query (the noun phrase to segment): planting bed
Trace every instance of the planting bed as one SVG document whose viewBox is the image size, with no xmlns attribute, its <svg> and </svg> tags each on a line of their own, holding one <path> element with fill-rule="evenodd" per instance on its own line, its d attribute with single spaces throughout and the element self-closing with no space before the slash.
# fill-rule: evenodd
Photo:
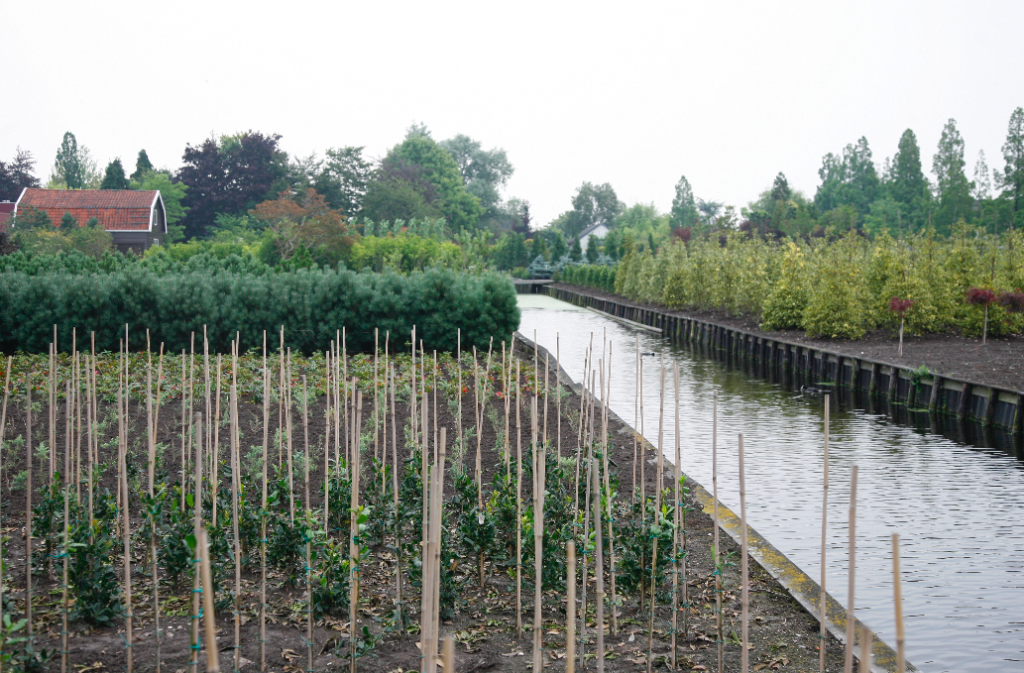
<svg viewBox="0 0 1024 673">
<path fill-rule="evenodd" d="M 455 634 L 457 671 L 525 670 L 531 667 L 534 568 L 532 554 L 523 556 L 522 633 L 516 634 L 515 530 L 500 518 L 501 503 L 491 499 L 487 512 L 498 522 L 494 543 L 486 554 L 484 587 L 480 588 L 477 561 L 447 515 L 476 505 L 466 502 L 466 479 L 473 480 L 476 446 L 472 359 L 464 353 L 462 405 L 466 447 L 460 459 L 465 468 L 461 492 L 451 469 L 446 470 L 445 503 L 450 584 L 459 598 L 447 597 L 440 634 Z M 420 670 L 416 633 L 403 632 L 396 622 L 392 493 L 389 484 L 364 536 L 370 550 L 360 564 L 359 626 L 380 639 L 355 661 L 358 671 L 383 672 Z M 752 563 L 750 577 L 750 658 L 752 670 L 818 670 L 818 624 L 768 574 Z M 137 671 L 155 671 L 152 585 L 145 520 L 138 497 L 145 489 L 146 445 L 145 369 L 142 357 L 133 353 L 128 424 L 132 526 L 134 666 Z M 680 612 L 677 656 L 681 670 L 716 670 L 716 619 L 712 521 L 686 496 L 687 578 L 690 607 L 685 634 Z M 2 477 L 5 575 L 5 612 L 23 613 L 25 578 L 25 445 L 17 439 L 27 434 L 23 377 L 8 409 Z M 266 647 L 267 671 L 307 671 L 305 564 L 293 558 L 268 569 Z M 252 512 L 259 506 L 263 421 L 261 358 L 252 354 L 241 357 L 238 374 L 243 498 Z M 41 532 L 38 509 L 32 546 L 54 554 L 52 575 L 46 557 L 37 558 L 33 596 L 36 647 L 57 650 L 47 667 L 59 671 L 62 613 L 60 531 Z M 626 575 L 623 547 L 649 536 L 638 529 L 638 510 L 630 508 L 634 450 L 634 431 L 610 417 L 608 435 L 613 489 L 617 477 L 615 550 L 619 574 Z M 223 552 L 213 557 L 222 574 L 216 599 L 224 603 L 218 614 L 222 670 L 232 670 L 235 620 L 230 598 L 235 584 L 230 521 L 229 423 L 219 425 L 222 498 L 218 519 L 228 523 L 212 533 L 223 540 Z M 324 358 L 293 361 L 293 386 L 300 388 L 303 373 L 311 387 L 308 412 L 310 497 L 316 528 L 322 528 L 325 432 Z M 178 584 L 167 583 L 167 569 L 161 566 L 161 670 L 188 671 L 192 580 L 186 572 Z M 619 579 L 618 633 L 605 635 L 605 670 L 637 671 L 646 667 L 649 603 L 640 609 L 637 590 L 623 596 L 626 579 Z M 123 609 L 108 627 L 71 621 L 68 660 L 80 671 L 122 670 L 126 663 Z M 164 398 L 159 421 L 157 479 L 171 485 L 180 482 L 182 408 L 180 359 L 165 362 Z M 492 360 L 481 443 L 485 501 L 506 472 L 503 386 L 500 354 Z M 117 490 L 116 355 L 104 355 L 98 363 L 100 391 L 107 400 L 100 405 L 99 461 L 109 466 L 98 474 L 96 493 Z M 258 544 L 243 548 L 240 645 L 243 671 L 259 670 L 260 559 Z M 740 648 L 739 549 L 722 533 L 726 670 L 739 670 Z M 313 631 L 314 671 L 330 671 L 348 667 L 348 607 L 317 617 Z M 565 670 L 565 588 L 556 582 L 544 596 L 544 663 L 553 670 Z M 359 375 L 365 398 L 362 414 L 363 488 L 381 477 L 371 466 L 374 453 L 371 359 L 364 355 L 350 360 L 350 374 Z M 15 380 L 33 368 L 33 445 L 49 440 L 45 356 L 21 357 L 13 370 Z M 670 643 L 671 574 L 665 569 L 658 591 L 653 650 L 656 666 L 667 666 Z M 403 438 L 398 447 L 399 462 L 407 459 L 413 446 L 409 428 L 409 357 L 398 358 L 400 376 L 395 419 Z M 460 458 L 454 445 L 458 431 L 454 385 L 439 385 L 437 424 L 447 429 L 449 469 Z M 566 388 L 562 398 L 561 456 L 574 456 L 578 442 L 579 396 Z M 406 538 L 402 561 L 405 624 L 418 632 L 420 594 L 407 573 L 417 554 Z M 271 477 L 278 465 L 277 355 L 271 357 L 270 442 Z M 587 643 L 580 642 L 588 669 L 594 669 L 594 577 L 590 578 Z M 40 452 L 34 462 L 34 503 L 40 503 L 48 483 L 47 456 Z M 524 403 L 534 389 L 532 351 L 520 353 Z M 305 448 L 301 404 L 292 409 L 292 449 L 297 452 Z M 112 564 L 120 588 L 123 575 L 123 543 L 117 538 L 105 560 Z M 557 451 L 553 372 L 548 415 L 549 452 Z M 293 473 L 297 523 L 302 517 L 303 472 L 297 459 Z M 523 460 L 528 465 L 530 434 L 529 406 L 520 411 Z M 645 471 L 648 497 L 656 484 L 656 453 L 648 445 Z M 57 466 L 63 465 L 64 402 L 58 401 Z M 829 636 L 828 670 L 842 670 L 841 646 Z M 202 356 L 197 358 L 194 410 L 203 410 Z M 556 483 L 549 463 L 549 504 L 573 476 Z M 288 517 L 285 495 L 269 507 L 282 522 Z M 524 517 L 531 504 L 529 474 L 524 474 L 522 492 Z M 165 529 L 158 542 L 162 549 L 184 545 Z M 545 558 L 563 559 L 564 549 L 546 541 Z M 453 359 L 442 357 L 441 380 L 454 375 Z M 517 425 L 514 403 L 511 414 L 510 446 L 515 453 Z M 228 378 L 225 373 L 221 410 L 226 420 Z M 314 581 L 328 572 L 323 563 L 313 562 Z M 164 514 L 180 505 L 174 494 L 164 502 Z M 418 538 L 419 524 L 405 526 L 403 536 Z M 333 525 L 330 536 L 346 540 L 348 531 Z M 671 488 L 671 466 L 666 463 L 665 489 Z M 321 533 L 314 544 L 323 552 L 326 539 Z M 84 504 L 86 483 L 83 476 L 79 492 Z M 403 500 L 404 511 L 419 503 Z M 610 559 L 607 536 L 603 558 Z M 7 652 L 24 646 L 8 643 Z M 212 515 L 206 502 L 204 522 Z M 608 572 L 604 589 L 610 599 Z M 600 439 L 600 412 L 595 426 Z M 386 524 L 373 532 L 378 519 Z"/>
</svg>

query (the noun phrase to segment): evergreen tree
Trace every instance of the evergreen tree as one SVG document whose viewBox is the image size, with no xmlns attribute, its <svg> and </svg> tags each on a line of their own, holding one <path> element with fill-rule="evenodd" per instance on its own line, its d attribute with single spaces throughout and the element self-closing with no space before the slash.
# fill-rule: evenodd
<svg viewBox="0 0 1024 673">
<path fill-rule="evenodd" d="M 1004 158 L 1006 165 L 999 179 L 999 184 L 1003 191 L 1003 195 L 1012 205 L 1012 210 L 1016 224 L 1024 224 L 1019 213 L 1024 212 L 1024 108 L 1019 107 L 1014 110 L 1010 118 L 1006 140 L 1002 148 Z"/>
<path fill-rule="evenodd" d="M 771 199 L 773 202 L 784 201 L 788 201 L 790 198 L 792 193 L 784 173 L 779 172 L 774 181 L 771 193 Z"/>
<path fill-rule="evenodd" d="M 854 144 L 847 145 L 840 157 L 831 153 L 825 156 L 818 174 L 822 181 L 815 196 L 815 203 L 821 213 L 843 206 L 852 206 L 861 218 L 869 213 L 871 204 L 881 196 L 881 182 L 877 173 L 867 139 L 863 137 Z"/>
<path fill-rule="evenodd" d="M 78 222 L 69 212 L 65 212 L 60 222 L 60 229 L 66 232 L 74 231 L 78 226 Z"/>
<path fill-rule="evenodd" d="M 887 185 L 890 198 L 896 202 L 898 217 L 903 221 L 902 228 L 909 231 L 918 229 L 926 223 L 931 200 L 931 190 L 922 168 L 919 148 L 915 133 L 910 129 L 906 129 L 902 135 L 888 175 Z"/>
<path fill-rule="evenodd" d="M 54 166 L 54 175 L 65 183 L 68 189 L 80 189 L 84 187 L 85 181 L 85 171 L 81 159 L 76 138 L 69 130 L 64 135 L 61 145 L 57 153 Z"/>
<path fill-rule="evenodd" d="M 981 201 L 989 199 L 991 194 L 991 179 L 984 151 L 980 149 L 974 170 L 974 179 L 973 183 L 974 187 L 973 195 L 976 200 Z"/>
<path fill-rule="evenodd" d="M 146 174 L 154 170 L 153 164 L 151 162 L 145 149 L 141 149 L 138 154 L 135 171 L 130 177 L 132 181 L 141 182 Z"/>
<path fill-rule="evenodd" d="M 954 119 L 950 119 L 944 127 L 938 146 L 938 150 L 933 159 L 933 171 L 936 175 L 939 206 L 934 220 L 939 231 L 947 231 L 948 227 L 960 219 L 970 217 L 973 204 L 971 193 L 972 187 L 965 174 L 964 143 L 959 133 Z"/>
<path fill-rule="evenodd" d="M 570 249 L 569 254 L 570 259 L 575 262 L 578 262 L 582 260 L 583 254 L 580 243 L 578 238 L 574 238 L 573 243 Z"/>
<path fill-rule="evenodd" d="M 99 189 L 110 190 L 123 190 L 130 189 L 131 187 L 120 159 L 116 158 L 107 165 L 104 178 Z"/>
<path fill-rule="evenodd" d="M 686 227 L 693 227 L 698 217 L 698 213 L 691 187 L 685 176 L 681 176 L 675 187 L 675 192 L 670 213 L 670 223 L 673 230 Z"/>
<path fill-rule="evenodd" d="M 588 243 L 586 251 L 586 258 L 589 263 L 593 264 L 597 262 L 600 254 L 599 247 L 600 240 L 596 236 L 592 236 L 588 239 Z"/>
</svg>

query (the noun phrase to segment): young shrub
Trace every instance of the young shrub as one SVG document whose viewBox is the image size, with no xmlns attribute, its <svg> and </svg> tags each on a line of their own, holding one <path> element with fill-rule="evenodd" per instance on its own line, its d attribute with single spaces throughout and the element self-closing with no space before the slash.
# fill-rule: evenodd
<svg viewBox="0 0 1024 673">
<path fill-rule="evenodd" d="M 803 325 L 803 314 L 807 305 L 806 266 L 803 250 L 792 241 L 788 241 L 781 263 L 781 272 L 778 280 L 772 287 L 764 305 L 761 328 L 769 330 L 781 330 L 800 329 Z"/>
</svg>

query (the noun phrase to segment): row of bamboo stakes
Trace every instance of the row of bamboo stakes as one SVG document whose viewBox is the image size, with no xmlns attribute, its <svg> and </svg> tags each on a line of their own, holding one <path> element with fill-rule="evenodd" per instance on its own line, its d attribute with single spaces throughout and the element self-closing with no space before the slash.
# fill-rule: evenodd
<svg viewBox="0 0 1024 673">
<path fill-rule="evenodd" d="M 438 610 L 446 428 L 437 428 L 436 352 L 434 354 L 434 461 L 429 460 L 429 399 L 427 394 L 427 357 L 421 341 L 417 371 L 415 327 L 412 333 L 411 416 L 414 437 L 422 437 L 424 585 L 421 593 L 421 643 L 425 673 L 436 672 L 439 634 Z M 612 606 L 616 605 L 612 498 L 607 498 L 607 511 L 601 511 L 602 475 L 605 493 L 609 493 L 607 424 L 610 398 L 612 344 L 606 340 L 595 371 L 593 337 L 585 355 L 585 374 L 580 407 L 576 475 L 580 474 L 582 450 L 587 484 L 584 510 L 584 540 L 590 532 L 591 501 L 593 502 L 595 568 L 604 568 L 601 515 L 607 516 Z M 346 457 L 352 474 L 351 539 L 350 540 L 350 638 L 357 633 L 360 552 L 356 539 L 360 492 L 360 430 L 362 426 L 362 395 L 357 390 L 357 380 L 348 380 L 346 338 L 341 331 L 325 355 L 328 382 L 327 437 L 324 439 L 325 489 L 329 487 L 330 428 L 333 419 L 335 461 L 338 465 L 344 414 Z M 69 509 L 72 454 L 75 453 L 75 499 L 80 503 L 82 398 L 81 386 L 85 387 L 88 518 L 92 521 L 93 466 L 98 459 L 96 356 L 79 353 L 73 343 L 73 380 L 65 382 L 64 543 L 66 549 L 69 534 Z M 533 506 L 539 517 L 535 527 L 535 594 L 533 616 L 533 670 L 542 670 L 542 589 L 544 491 L 547 436 L 549 358 L 545 363 L 543 390 L 539 383 L 539 358 L 534 356 L 535 392 L 529 400 L 534 481 Z M 204 463 L 213 494 L 213 517 L 216 517 L 220 428 L 209 422 L 203 432 L 203 412 L 194 411 L 192 395 L 182 395 L 182 483 L 185 484 L 194 446 L 195 494 L 203 494 Z M 201 497 L 194 497 L 196 564 L 202 571 L 194 573 L 190 669 L 198 671 L 200 615 L 206 615 L 208 670 L 219 670 Z M 685 512 L 680 492 L 679 366 L 673 366 L 675 391 L 674 523 L 673 561 L 672 668 L 676 667 L 678 614 L 683 614 L 685 634 L 688 606 L 685 573 Z M 124 603 L 132 605 L 129 493 L 127 480 L 128 328 L 120 351 L 118 405 L 118 503 L 124 537 Z M 232 375 L 229 391 L 230 463 L 232 486 L 233 555 L 235 560 L 234 670 L 239 670 L 240 652 L 240 539 L 238 534 L 238 493 L 240 489 L 236 340 L 232 342 Z M 295 521 L 290 352 L 283 347 L 284 333 L 280 334 L 278 465 L 287 457 L 290 518 Z M 389 389 L 392 422 L 392 485 L 397 507 L 398 432 L 395 413 L 395 369 L 388 363 L 389 349 L 385 335 L 384 404 L 374 403 L 374 459 L 387 460 L 387 415 Z M 504 390 L 516 390 L 517 514 L 516 600 L 517 633 L 522 631 L 522 454 L 520 412 L 524 402 L 518 386 L 512 387 L 511 349 L 507 353 L 502 343 L 502 377 Z M 717 494 L 717 392 L 712 396 L 712 483 L 714 496 L 714 532 L 718 671 L 723 671 L 722 585 Z M 741 535 L 742 671 L 748 671 L 749 613 L 743 438 L 738 441 Z M 634 434 L 634 498 L 637 467 L 640 464 L 640 501 L 646 502 L 646 445 L 643 439 L 643 357 L 637 339 L 635 414 L 641 432 Z M 851 484 L 848 618 L 844 669 L 851 673 L 854 658 L 854 592 L 856 465 Z M 147 420 L 148 494 L 154 496 L 156 434 L 160 405 L 153 405 L 152 352 L 147 338 L 146 419 Z M 567 670 L 574 671 L 576 650 L 576 549 L 573 540 L 568 543 Z M 820 670 L 825 671 L 825 533 L 828 500 L 828 399 L 825 404 Z M 474 351 L 474 412 L 478 424 L 475 478 L 479 508 L 483 506 L 480 427 L 488 384 L 481 381 L 476 349 Z M 265 334 L 263 344 L 263 508 L 267 507 L 270 375 Z M 26 633 L 32 638 L 32 487 L 26 489 Z M 56 340 L 50 347 L 49 394 L 50 408 L 49 478 L 56 470 Z M 604 572 L 594 572 L 597 671 L 604 671 Z M 261 542 L 260 670 L 266 670 L 266 520 L 262 524 Z M 898 670 L 904 670 L 904 645 L 897 536 L 893 536 L 894 587 L 896 593 Z M 204 330 L 205 412 L 220 420 L 221 356 L 217 356 L 216 405 L 211 404 L 210 359 Z M 150 541 L 157 671 L 160 671 L 159 586 L 155 535 Z M 306 519 L 311 526 L 313 519 L 309 496 L 308 392 L 304 376 L 302 384 Z M 68 554 L 63 554 L 62 672 L 68 670 Z M 651 563 L 647 668 L 653 665 L 657 538 Z M 308 668 L 313 666 L 310 543 L 306 543 Z M 32 485 L 31 385 L 27 386 L 27 484 Z M 658 445 L 664 446 L 665 367 L 662 353 Z M 130 607 L 126 611 L 127 670 L 133 670 L 133 615 Z M 585 644 L 588 565 L 585 553 L 582 565 L 583 608 L 579 628 Z M 504 395 L 506 469 L 510 462 L 510 395 Z M 12 358 L 8 358 L 0 432 L 5 429 Z M 561 456 L 561 394 L 556 394 L 557 454 Z M 538 441 L 538 402 L 544 393 L 543 442 Z M 657 451 L 657 484 L 664 484 L 664 451 Z M 863 666 L 870 658 L 870 633 L 861 636 Z M 402 602 L 401 564 L 395 564 L 396 600 Z M 462 442 L 462 368 L 459 367 L 459 440 Z M 556 336 L 556 390 L 561 390 L 560 346 Z M 164 356 L 161 344 L 155 398 L 159 401 Z M 654 512 L 661 511 L 661 487 L 654 489 Z M 190 359 L 189 391 L 194 389 L 194 350 Z M 374 389 L 378 389 L 377 347 L 374 358 Z M 617 633 L 616 612 L 611 613 L 611 634 Z M 182 353 L 182 381 L 186 380 L 186 353 Z M 595 430 L 595 420 L 599 412 L 601 424 L 600 441 Z M 383 429 L 384 454 L 379 453 L 379 433 Z M 578 652 L 581 671 L 585 663 L 584 648 Z M 328 519 L 329 498 L 324 498 L 324 520 Z M 521 380 L 520 362 L 515 363 L 515 378 Z M 489 347 L 485 372 L 489 372 L 492 348 Z M 594 449 L 600 447 L 603 460 L 596 460 Z M 355 671 L 354 647 L 349 670 Z M 484 576 L 483 558 L 480 558 L 481 584 Z M 579 514 L 578 490 L 574 510 Z M 452 650 L 450 638 L 443 652 Z M 378 421 L 383 406 L 383 428 Z M 72 428 L 72 419 L 77 420 L 77 431 Z M 458 348 L 461 363 L 461 331 Z"/>
</svg>

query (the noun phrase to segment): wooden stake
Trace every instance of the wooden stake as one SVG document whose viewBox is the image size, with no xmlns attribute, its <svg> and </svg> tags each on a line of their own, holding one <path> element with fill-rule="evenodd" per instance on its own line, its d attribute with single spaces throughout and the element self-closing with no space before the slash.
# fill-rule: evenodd
<svg viewBox="0 0 1024 673">
<path fill-rule="evenodd" d="M 33 479 L 32 426 L 31 373 L 29 369 L 25 375 L 26 393 L 26 510 L 26 531 L 25 535 L 26 545 L 25 572 L 26 581 L 25 598 L 26 637 L 30 646 L 32 644 L 33 632 L 32 599 L 32 524 L 33 514 L 32 503 Z"/>
<path fill-rule="evenodd" d="M 631 494 L 631 503 L 635 503 L 637 495 L 637 470 L 638 448 L 639 410 L 640 380 L 640 361 L 639 338 L 640 337 L 636 336 L 635 390 L 634 402 L 633 463 L 632 479 L 633 487 Z"/>
<path fill-rule="evenodd" d="M 748 539 L 745 512 L 745 480 L 743 435 L 739 433 L 738 442 L 740 513 L 741 521 L 741 657 L 741 673 L 748 673 L 749 667 L 749 585 L 748 562 Z"/>
<path fill-rule="evenodd" d="M 214 594 L 210 561 L 210 554 L 208 538 L 205 527 L 202 527 L 197 538 L 197 554 L 200 570 L 202 590 L 207 659 L 207 673 L 220 673 L 219 654 L 216 638 L 216 620 L 214 608 Z M 193 650 L 198 656 L 198 652 Z"/>
<path fill-rule="evenodd" d="M 506 470 L 506 480 L 509 481 L 511 477 L 510 468 L 510 415 L 511 393 L 511 368 L 506 358 L 505 342 L 503 340 L 502 345 L 502 381 L 504 401 L 505 422 L 504 443 L 504 455 Z"/>
<path fill-rule="evenodd" d="M 714 545 L 715 579 L 716 611 L 717 673 L 724 673 L 723 663 L 724 655 L 724 641 L 722 603 L 722 569 L 720 559 L 719 524 L 719 518 L 717 488 L 717 409 L 718 395 L 716 390 L 713 395 L 712 444 L 712 473 L 713 495 L 714 502 L 713 511 Z"/>
<path fill-rule="evenodd" d="M 905 673 L 905 650 L 904 627 L 901 584 L 901 579 L 899 549 L 899 534 L 892 534 L 893 554 L 894 600 L 895 609 L 897 669 L 897 673 Z"/>
<path fill-rule="evenodd" d="M 560 462 L 561 456 L 561 390 L 560 375 L 561 371 L 560 362 L 560 334 L 556 331 L 556 418 L 557 456 Z"/>
<path fill-rule="evenodd" d="M 520 387 L 521 375 L 520 363 L 517 359 L 516 364 L 516 416 L 517 436 L 516 449 L 517 461 L 516 502 L 516 641 L 520 640 L 522 629 L 522 485 L 521 416 L 521 391 Z"/>
<path fill-rule="evenodd" d="M 854 465 L 851 472 L 851 483 L 849 513 L 849 549 L 848 572 L 848 595 L 844 673 L 853 673 L 854 644 L 856 619 L 855 614 L 855 541 L 856 505 L 856 492 L 858 467 Z"/>
<path fill-rule="evenodd" d="M 267 357 L 267 334 L 264 329 L 263 336 L 263 433 L 261 519 L 261 565 L 260 588 L 261 597 L 260 606 L 259 637 L 259 668 L 261 672 L 266 670 L 266 567 L 267 537 L 267 519 L 266 515 L 268 494 L 268 463 L 269 417 L 270 376 Z"/>
<path fill-rule="evenodd" d="M 457 378 L 458 415 L 457 423 L 458 427 L 458 440 L 461 451 L 464 446 L 463 411 L 463 394 L 462 371 L 461 346 L 461 328 L 457 328 L 457 356 L 456 360 L 457 368 Z M 452 673 L 448 671 L 444 673 Z"/>
<path fill-rule="evenodd" d="M 819 610 L 820 618 L 819 641 L 819 673 L 825 673 L 827 641 L 826 582 L 827 577 L 826 566 L 828 490 L 829 486 L 829 415 L 830 411 L 829 394 L 824 394 L 824 444 L 823 485 L 822 518 L 820 576 L 820 603 Z"/>
<path fill-rule="evenodd" d="M 679 402 L 679 377 L 678 362 L 673 362 L 674 401 L 674 421 L 675 449 L 673 474 L 674 490 L 673 520 L 674 524 L 673 547 L 672 553 L 675 567 L 673 574 L 673 583 L 672 594 L 673 598 L 672 615 L 671 660 L 672 668 L 677 668 L 677 646 L 678 614 L 680 605 L 679 594 L 679 578 L 682 571 L 683 609 L 688 612 L 685 595 L 686 590 L 685 561 L 685 555 L 680 553 L 680 540 L 683 523 L 681 517 L 681 495 L 680 490 L 681 468 L 681 448 Z M 686 615 L 684 611 L 684 625 L 686 622 Z"/>
<path fill-rule="evenodd" d="M 397 417 L 395 409 L 395 379 L 394 366 L 389 364 L 388 373 L 391 385 L 390 396 L 392 427 L 392 477 L 393 503 L 395 514 L 395 546 L 396 550 L 395 561 L 396 604 L 398 611 L 398 624 L 400 629 L 404 630 L 404 611 L 402 593 L 401 555 L 401 522 L 398 515 L 399 509 L 398 447 Z"/>
<path fill-rule="evenodd" d="M 616 608 L 617 604 L 615 555 L 613 517 L 614 498 L 610 486 L 609 454 L 610 450 L 608 440 L 608 417 L 610 404 L 611 386 L 611 372 L 612 342 L 608 343 L 608 353 L 607 380 L 604 375 L 604 370 L 602 366 L 602 435 L 604 486 L 607 498 L 609 561 L 609 571 L 611 591 L 611 635 L 616 636 L 618 632 Z"/>
<path fill-rule="evenodd" d="M 359 442 L 360 436 L 362 409 L 363 404 L 361 392 L 356 392 L 354 384 L 354 395 L 355 405 L 353 443 L 350 466 L 351 472 L 350 552 L 350 673 L 355 673 L 355 644 L 358 631 L 357 622 L 358 615 L 359 585 L 360 574 L 358 568 L 359 559 L 358 534 L 358 520 L 360 489 L 360 470 L 361 455 Z"/>
<path fill-rule="evenodd" d="M 664 417 L 665 383 L 664 350 L 662 351 L 660 373 L 660 398 L 657 455 L 656 484 L 654 488 L 654 511 L 652 525 L 657 525 L 661 509 L 661 493 L 663 484 L 664 446 Z M 648 645 L 647 670 L 650 673 L 653 665 L 653 631 L 656 602 L 658 544 L 659 538 L 654 536 L 650 582 L 650 601 Z"/>
<path fill-rule="evenodd" d="M 232 522 L 234 561 L 235 589 L 234 602 L 234 635 L 235 639 L 234 660 L 234 670 L 240 670 L 241 644 L 241 543 L 239 531 L 239 510 L 238 495 L 240 487 L 240 455 L 237 389 L 234 383 L 230 387 L 231 460 L 232 480 Z M 234 357 L 233 371 L 237 371 L 237 353 L 238 345 L 236 341 Z M 307 457 L 307 489 L 308 487 L 308 455 Z"/>
<path fill-rule="evenodd" d="M 69 499 L 70 457 L 72 447 L 71 438 L 72 412 L 72 395 L 71 382 L 66 380 L 65 440 L 64 473 L 63 494 L 64 498 L 63 547 L 61 551 L 62 562 L 62 620 L 61 643 L 61 673 L 67 673 L 68 655 L 68 617 L 69 607 L 68 584 L 69 579 L 68 570 L 69 531 L 70 527 L 69 516 Z M 0 584 L 2 584 L 2 575 L 0 575 Z"/>
<path fill-rule="evenodd" d="M 593 453 L 591 453 L 594 499 L 593 497 L 595 526 L 595 568 L 596 590 L 595 595 L 596 617 L 595 621 L 597 666 L 598 673 L 604 673 L 605 656 L 604 637 L 604 583 L 602 526 L 600 525 L 601 507 L 599 469 L 599 463 L 593 459 Z"/>
<path fill-rule="evenodd" d="M 575 543 L 572 539 L 567 544 L 567 607 L 566 630 L 566 673 L 575 673 L 576 626 L 575 622 L 576 602 L 576 574 L 575 570 L 576 560 Z"/>
<path fill-rule="evenodd" d="M 201 497 L 195 497 L 193 505 L 194 509 L 194 536 L 197 541 L 196 545 L 193 572 L 193 609 L 191 623 L 191 637 L 190 666 L 196 671 L 198 666 L 199 629 L 201 590 L 201 575 L 195 566 L 201 564 L 204 551 L 198 542 L 204 530 L 202 526 L 202 508 Z M 203 447 L 200 439 L 202 424 L 202 414 L 197 412 L 196 427 L 201 431 L 196 435 L 195 442 L 196 461 L 195 466 L 195 494 L 202 494 L 202 467 Z"/>
<path fill-rule="evenodd" d="M 873 663 L 872 649 L 873 643 L 873 633 L 865 625 L 861 630 L 861 646 L 858 667 L 858 671 L 865 673 L 870 673 Z"/>
<path fill-rule="evenodd" d="M 475 478 L 477 489 L 477 506 L 479 511 L 482 506 L 482 429 L 480 396 L 481 396 L 480 374 L 478 364 L 476 347 L 474 345 L 473 350 L 474 390 L 474 408 L 476 423 L 475 431 L 477 436 L 477 444 L 475 468 Z"/>
<path fill-rule="evenodd" d="M 13 357 L 8 355 L 5 373 L 3 406 L 0 412 L 0 486 L 3 482 L 2 475 L 2 469 L 3 447 L 6 429 L 6 418 L 10 387 L 9 388 L 11 372 L 13 364 Z M 2 623 L 3 615 L 3 583 L 2 579 L 6 568 L 2 551 L 2 546 L 3 538 L 0 534 L 0 623 Z M 0 672 L 2 672 L 2 662 L 0 662 Z M 2 499 L 0 499 L 0 508 L 2 508 Z"/>
<path fill-rule="evenodd" d="M 186 385 L 186 369 L 187 363 L 186 352 L 183 348 L 182 353 L 181 386 L 182 401 L 181 414 L 181 459 L 180 463 L 181 475 L 181 509 L 183 513 L 186 507 L 187 479 L 186 443 L 188 436 L 187 401 L 185 389 Z"/>
<path fill-rule="evenodd" d="M 531 410 L 531 437 L 533 460 L 533 489 L 535 582 L 533 629 L 533 671 L 541 671 L 543 667 L 542 652 L 543 627 L 542 617 L 544 504 L 546 462 L 544 444 L 539 442 L 538 431 L 538 410 L 537 395 L 533 395 Z"/>
<path fill-rule="evenodd" d="M 150 554 L 152 562 L 151 571 L 153 586 L 153 598 L 154 620 L 153 628 L 154 642 L 155 670 L 160 673 L 162 666 L 160 651 L 161 639 L 159 589 L 159 565 L 155 518 L 153 509 L 156 504 L 151 502 L 149 509 L 150 534 Z M 153 419 L 152 376 L 152 361 L 147 329 L 147 383 L 146 396 L 148 467 L 147 491 L 151 501 L 155 498 L 155 443 L 156 429 Z"/>
<path fill-rule="evenodd" d="M 126 612 L 126 627 L 127 669 L 128 673 L 133 673 L 133 626 L 132 595 L 130 541 L 131 536 L 130 523 L 130 505 L 127 474 L 127 419 L 124 415 L 124 403 L 122 393 L 119 389 L 118 398 L 118 403 L 121 416 L 119 445 L 122 499 L 124 551 L 123 565 L 124 577 L 124 593 Z"/>
<path fill-rule="evenodd" d="M 379 334 L 379 329 L 374 327 L 374 345 L 373 366 L 374 380 L 373 384 L 374 390 L 373 402 L 374 410 L 374 460 L 379 462 L 379 409 L 378 372 Z"/>
<path fill-rule="evenodd" d="M 218 353 L 216 368 L 216 394 L 215 417 L 208 420 L 207 440 L 212 436 L 213 443 L 211 463 L 209 473 L 209 479 L 211 486 L 212 506 L 211 521 L 217 522 L 218 495 L 220 479 L 219 464 L 219 435 L 222 416 L 221 405 L 222 393 L 221 389 L 222 379 L 222 363 L 221 354 Z"/>
<path fill-rule="evenodd" d="M 294 525 L 295 519 L 294 484 L 293 461 L 292 430 L 292 396 L 291 383 L 292 379 L 291 362 L 291 356 L 290 347 L 287 350 L 287 360 L 286 393 L 288 401 L 285 412 L 286 434 L 286 457 L 288 477 L 289 513 L 290 524 Z"/>
<path fill-rule="evenodd" d="M 455 670 L 454 658 L 455 640 L 453 636 L 448 636 L 443 640 L 442 663 L 444 669 L 446 673 L 453 673 Z"/>
</svg>

